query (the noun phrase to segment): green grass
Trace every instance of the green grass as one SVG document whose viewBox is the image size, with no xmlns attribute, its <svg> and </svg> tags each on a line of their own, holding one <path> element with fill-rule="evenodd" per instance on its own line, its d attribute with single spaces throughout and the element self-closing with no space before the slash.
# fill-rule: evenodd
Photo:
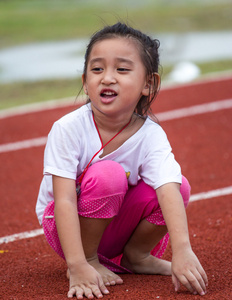
<svg viewBox="0 0 232 300">
<path fill-rule="evenodd" d="M 201 69 L 203 74 L 214 73 L 214 72 L 231 71 L 232 73 L 232 60 L 221 60 L 223 61 L 218 61 L 207 63 L 202 63 L 198 64 L 199 68 Z"/>
<path fill-rule="evenodd" d="M 82 86 L 80 79 L 64 80 L 52 80 L 33 82 L 12 83 L 0 85 L 1 92 L 0 105 L 0 109 L 5 109 L 21 105 L 29 104 L 31 103 L 63 98 L 68 97 L 77 96 Z"/>
<path fill-rule="evenodd" d="M 232 28 L 232 5 L 229 3 L 221 3 L 204 6 L 194 2 L 188 1 L 176 2 L 181 4 L 177 5 L 175 1 L 168 3 L 165 1 L 150 1 L 148 5 L 143 5 L 135 6 L 127 4 L 127 1 L 101 1 L 59 0 L 12 0 L 10 1 L 0 1 L 0 48 L 18 44 L 42 41 L 61 40 L 89 36 L 105 23 L 115 23 L 118 19 L 128 21 L 134 26 L 148 32 L 163 32 L 167 31 L 182 32 L 201 30 L 228 30 Z"/>
<path fill-rule="evenodd" d="M 133 26 L 149 33 L 172 32 L 178 32 L 224 30 L 232 30 L 232 5 L 229 3 L 221 3 L 215 4 L 210 3 L 201 5 L 201 1 L 180 0 L 176 1 L 152 0 L 134 1 L 120 0 L 114 1 L 107 0 L 103 1 L 85 0 L 14 0 L 8 1 L 0 1 L 0 49 L 22 44 L 34 42 L 65 40 L 76 38 L 88 37 L 106 23 L 111 24 L 119 20 L 127 22 Z M 69 80 L 65 79 L 63 80 L 54 80 L 34 82 L 5 84 L 0 84 L 1 95 L 0 102 L 0 109 L 2 109 L 24 104 L 55 99 L 77 95 L 81 87 L 80 79 Z M 232 69 L 232 61 L 223 61 L 214 63 L 200 64 L 202 74 L 219 71 Z M 171 70 L 171 66 L 165 66 L 163 70 L 162 79 Z"/>
<path fill-rule="evenodd" d="M 200 74 L 201 76 L 214 73 L 229 71 L 232 73 L 232 60 L 219 60 L 221 61 L 217 61 L 202 63 L 198 63 L 197 65 L 199 68 L 201 73 Z M 168 65 L 170 66 L 165 66 L 163 67 L 161 72 L 164 83 L 167 76 L 172 70 L 173 66 Z"/>
<path fill-rule="evenodd" d="M 68 97 L 77 96 L 82 86 L 81 79 L 73 79 L 69 80 L 65 79 L 63 80 L 53 80 L 43 81 L 28 83 L 18 83 L 4 84 L 0 85 L 1 94 L 0 103 L 0 109 L 4 109 L 36 102 L 42 102 L 50 100 L 63 98 Z M 218 72 L 228 70 L 232 70 L 232 60 L 226 60 L 224 61 L 219 61 L 211 63 L 202 63 L 198 65 L 201 70 L 202 75 L 208 74 L 214 72 Z M 165 82 L 165 78 L 172 69 L 172 66 L 164 66 L 161 71 L 162 77 L 162 81 Z"/>
</svg>

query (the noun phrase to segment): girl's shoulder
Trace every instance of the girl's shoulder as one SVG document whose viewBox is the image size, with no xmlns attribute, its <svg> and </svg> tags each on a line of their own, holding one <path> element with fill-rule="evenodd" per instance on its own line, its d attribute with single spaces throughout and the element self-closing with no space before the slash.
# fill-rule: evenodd
<svg viewBox="0 0 232 300">
<path fill-rule="evenodd" d="M 79 108 L 65 115 L 59 119 L 55 122 L 54 123 L 50 131 L 49 135 L 60 136 L 71 136 L 74 138 L 85 135 L 87 131 L 88 132 L 91 131 L 93 126 L 92 121 L 92 113 L 91 108 L 87 103 Z"/>
<path fill-rule="evenodd" d="M 82 121 L 87 120 L 91 119 L 92 114 L 91 107 L 89 104 L 85 104 L 73 111 L 65 115 L 55 122 L 56 123 L 66 126 L 65 125 L 74 123 L 79 122 L 84 122 Z"/>
<path fill-rule="evenodd" d="M 142 128 L 145 135 L 149 137 L 154 136 L 161 136 L 166 137 L 166 133 L 165 132 L 159 123 L 158 123 L 154 121 L 149 117 L 147 117 L 145 122 Z"/>
<path fill-rule="evenodd" d="M 157 149 L 164 146 L 165 145 L 169 144 L 166 133 L 165 132 L 161 126 L 161 125 L 155 122 L 151 119 L 147 117 L 144 122 L 140 129 L 133 135 L 128 139 L 127 144 L 127 146 L 129 142 L 131 147 L 134 145 L 144 148 L 149 149 Z"/>
<path fill-rule="evenodd" d="M 170 147 L 170 144 L 166 133 L 160 124 L 157 123 L 148 117 L 147 118 L 143 126 L 142 138 L 144 142 L 145 147 L 152 150 L 157 149 L 157 150 L 160 149 L 168 147 Z"/>
</svg>

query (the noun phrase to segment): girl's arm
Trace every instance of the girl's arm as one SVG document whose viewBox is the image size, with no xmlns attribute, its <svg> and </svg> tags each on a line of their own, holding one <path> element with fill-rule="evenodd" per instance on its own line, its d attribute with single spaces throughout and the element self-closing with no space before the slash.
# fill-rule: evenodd
<svg viewBox="0 0 232 300">
<path fill-rule="evenodd" d="M 172 277 L 176 292 L 178 290 L 181 282 L 189 291 L 195 294 L 199 293 L 200 295 L 204 295 L 206 292 L 206 287 L 208 283 L 206 274 L 200 263 L 191 248 L 188 231 L 187 219 L 184 205 L 182 197 L 180 193 L 180 185 L 176 183 L 168 183 L 158 188 L 156 191 L 160 206 L 169 232 L 173 256 L 172 259 Z"/>
<path fill-rule="evenodd" d="M 82 299 L 83 295 L 90 299 L 94 298 L 94 294 L 98 299 L 103 297 L 102 293 L 106 293 L 108 292 L 99 273 L 91 266 L 87 262 L 82 245 L 81 234 L 79 219 L 77 211 L 77 201 L 75 180 L 73 180 L 56 176 L 53 176 L 53 190 L 55 202 L 55 217 L 57 229 L 60 241 L 66 260 L 70 275 L 70 285 L 68 295 L 68 297 L 73 297 L 75 294 L 78 299 Z"/>
</svg>

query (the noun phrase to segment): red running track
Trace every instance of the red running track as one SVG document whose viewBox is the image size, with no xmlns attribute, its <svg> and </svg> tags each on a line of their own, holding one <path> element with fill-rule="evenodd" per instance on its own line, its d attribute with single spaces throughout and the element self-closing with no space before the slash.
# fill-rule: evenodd
<svg viewBox="0 0 232 300">
<path fill-rule="evenodd" d="M 224 188 L 232 185 L 232 166 L 231 162 L 232 138 L 232 108 L 223 109 L 160 122 L 166 132 L 173 148 L 176 159 L 181 164 L 183 173 L 190 181 L 193 194 Z M 43 235 L 35 237 L 0 244 L 0 299 L 65 299 L 68 288 L 65 263 L 55 255 L 47 244 Z M 208 294 L 203 299 L 232 299 L 232 275 L 231 267 L 232 263 L 231 242 L 232 225 L 231 194 L 199 201 L 191 202 L 187 210 L 190 236 L 193 249 L 199 258 L 207 273 L 209 280 Z M 5 236 L 40 228 L 34 210 L 40 182 L 42 177 L 43 157 L 44 145 L 20 150 L 0 153 L 1 170 L 0 175 L 0 238 Z M 190 85 L 168 88 L 162 90 L 153 106 L 153 111 L 157 113 L 204 104 L 215 102 L 221 103 L 225 100 L 232 99 L 232 77 L 199 82 Z M 0 119 L 0 145 L 35 138 L 43 137 L 47 135 L 54 121 L 75 108 L 75 105 L 66 107 L 23 114 Z M 121 286 L 110 287 L 110 295 L 103 297 L 107 299 L 200 299 L 200 296 L 190 295 L 183 287 L 179 293 L 175 293 L 170 277 L 145 275 L 122 275 L 125 283 Z M 171 259 L 171 250 L 169 246 L 164 256 L 165 259 Z"/>
</svg>

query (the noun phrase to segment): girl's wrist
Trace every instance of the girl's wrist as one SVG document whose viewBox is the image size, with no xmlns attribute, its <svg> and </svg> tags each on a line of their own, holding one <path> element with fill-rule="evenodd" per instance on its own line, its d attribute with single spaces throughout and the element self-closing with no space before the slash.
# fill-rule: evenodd
<svg viewBox="0 0 232 300">
<path fill-rule="evenodd" d="M 65 261 L 67 262 L 67 266 L 70 271 L 71 272 L 79 268 L 82 268 L 86 266 L 86 264 L 88 264 L 87 260 L 85 258 L 81 260 L 80 259 L 73 261 L 74 260 L 70 261 Z"/>
<path fill-rule="evenodd" d="M 187 240 L 181 240 L 181 241 L 179 240 L 172 243 L 171 241 L 171 246 L 173 254 L 177 254 L 176 253 L 188 250 L 191 250 L 191 245 L 189 239 L 185 239 Z"/>
</svg>

